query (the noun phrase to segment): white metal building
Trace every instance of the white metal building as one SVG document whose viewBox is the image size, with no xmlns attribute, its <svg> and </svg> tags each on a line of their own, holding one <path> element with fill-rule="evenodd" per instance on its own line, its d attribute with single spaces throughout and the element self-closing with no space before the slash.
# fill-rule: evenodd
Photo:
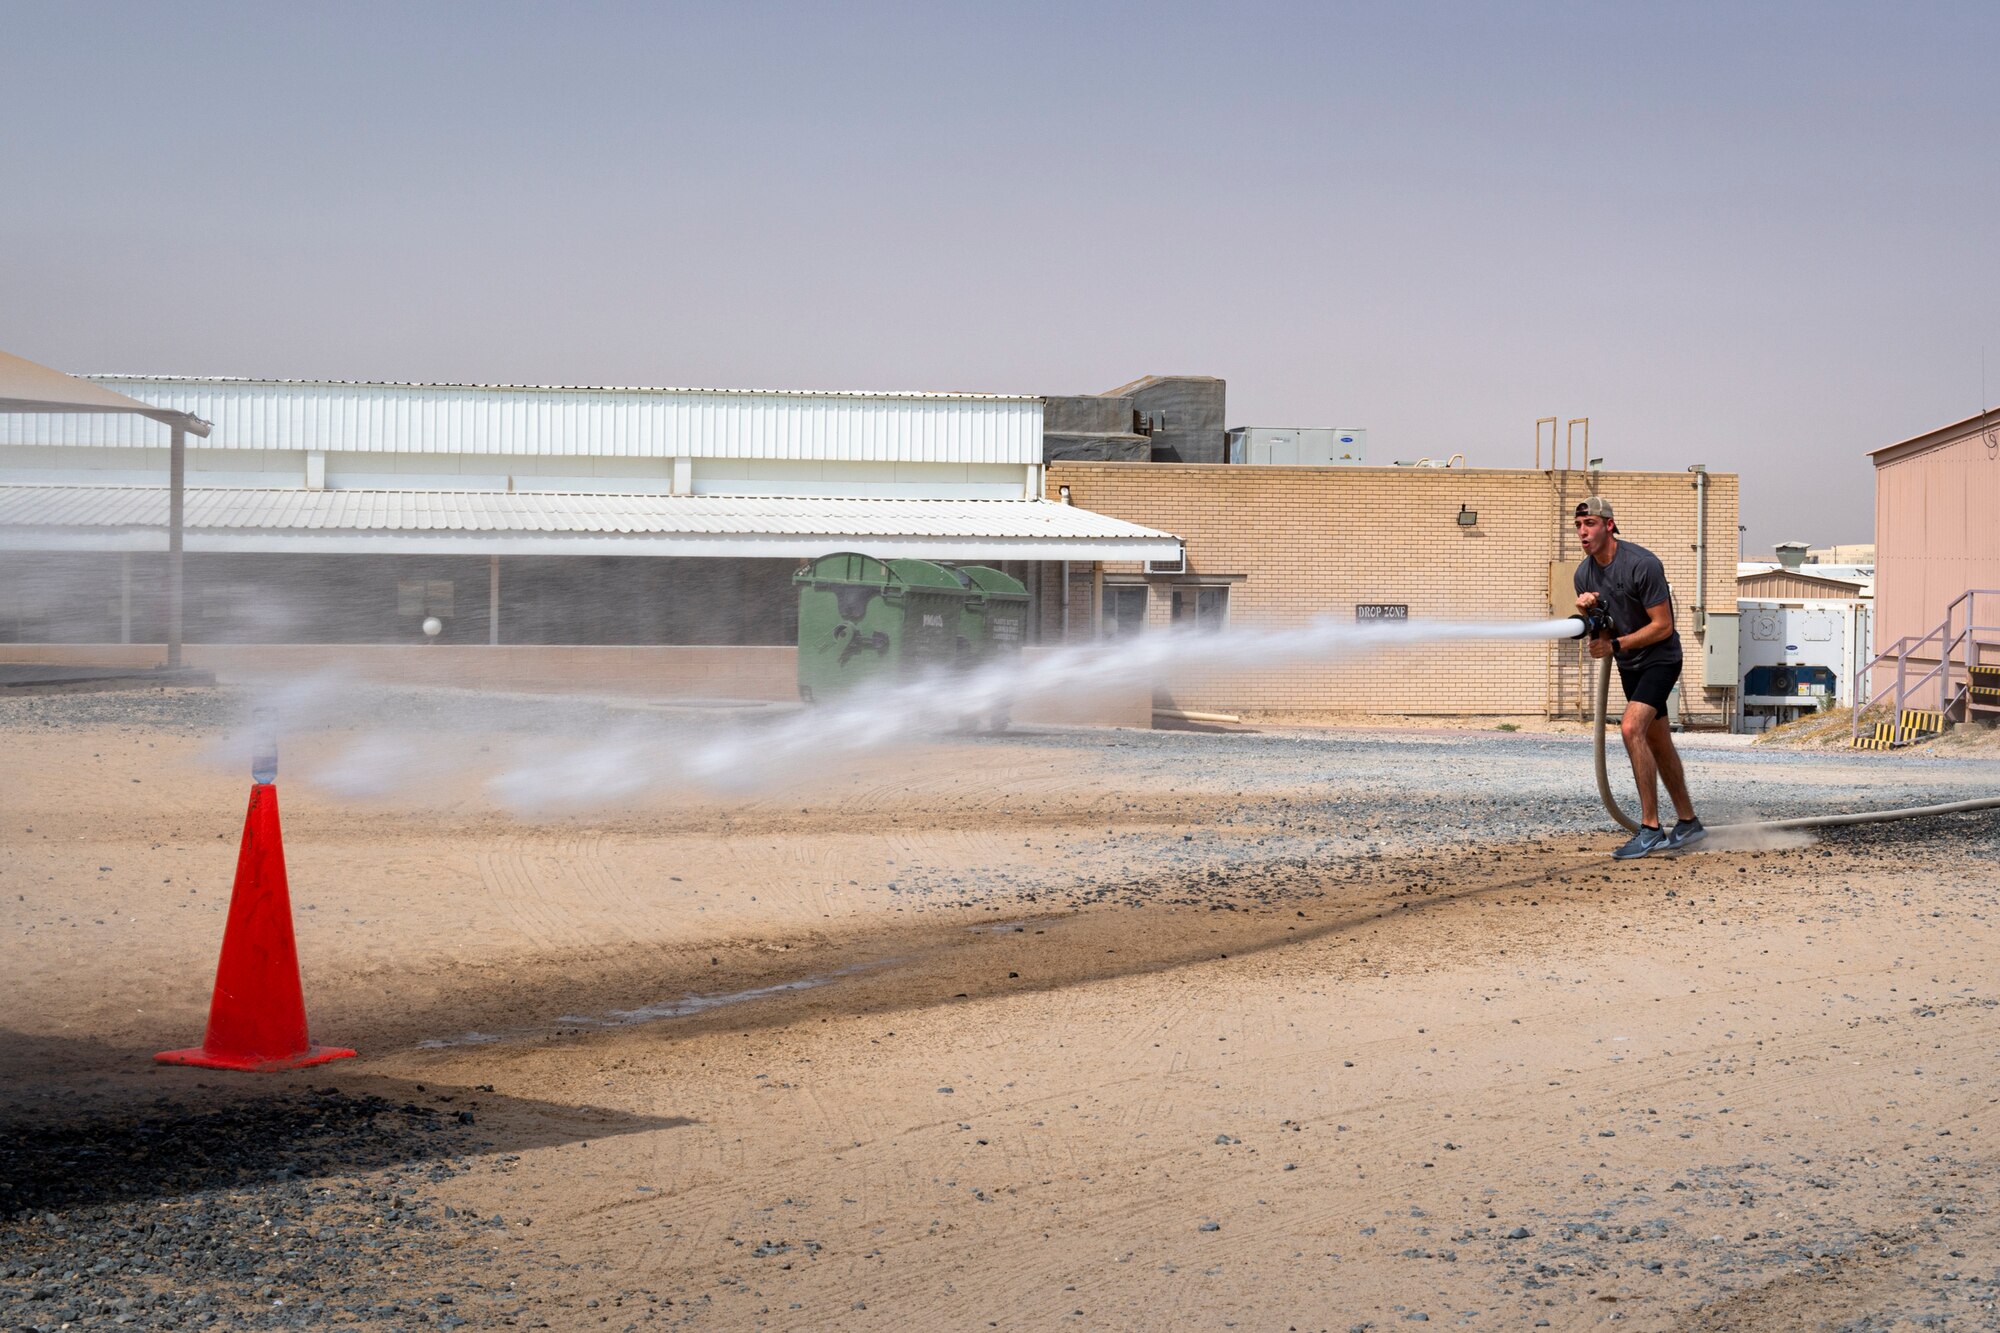
<svg viewBox="0 0 2000 1333">
<path fill-rule="evenodd" d="M 380 384 L 99 375 L 92 382 L 214 423 L 208 438 L 188 441 L 185 537 L 194 607 L 190 641 L 404 642 L 425 614 L 447 621 L 446 642 L 637 643 L 767 643 L 789 634 L 790 572 L 800 561 L 838 550 L 981 563 L 1178 559 L 1176 537 L 1042 499 L 1042 400 L 990 395 Z M 166 549 L 167 433 L 153 421 L 106 416 L 0 415 L 0 558 L 12 571 L 0 595 L 0 640 L 55 642 L 145 638 L 154 591 L 147 553 Z"/>
<path fill-rule="evenodd" d="M 213 423 L 211 435 L 191 446 L 191 474 L 213 485 L 284 486 L 301 489 L 494 489 L 701 494 L 1021 499 L 1039 496 L 1041 400 L 985 395 L 380 384 L 99 375 L 85 378 L 139 400 L 186 411 Z M 0 442 L 11 479 L 143 484 L 160 481 L 166 440 L 153 423 L 119 418 L 0 416 Z"/>
</svg>

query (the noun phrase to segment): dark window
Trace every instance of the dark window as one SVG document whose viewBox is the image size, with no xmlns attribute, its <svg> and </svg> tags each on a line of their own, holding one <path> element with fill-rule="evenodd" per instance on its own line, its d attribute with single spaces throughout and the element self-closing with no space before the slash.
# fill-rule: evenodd
<svg viewBox="0 0 2000 1333">
<path fill-rule="evenodd" d="M 1142 585 L 1107 585 L 1103 591 L 1104 599 L 1101 632 L 1105 638 L 1115 638 L 1138 633 L 1143 630 L 1146 620 L 1148 588 Z"/>
<path fill-rule="evenodd" d="M 1193 629 L 1202 632 L 1218 632 L 1226 627 L 1228 606 L 1228 588 L 1224 586 L 1184 586 L 1174 588 L 1172 599 L 1172 619 L 1176 626 Z"/>
</svg>

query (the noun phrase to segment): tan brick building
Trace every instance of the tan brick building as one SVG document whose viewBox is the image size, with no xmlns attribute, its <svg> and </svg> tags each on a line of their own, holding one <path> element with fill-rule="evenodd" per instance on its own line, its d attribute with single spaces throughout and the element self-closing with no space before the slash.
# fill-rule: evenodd
<svg viewBox="0 0 2000 1333">
<path fill-rule="evenodd" d="M 1650 473 L 1431 468 L 1284 467 L 1066 462 L 1047 467 L 1048 494 L 1098 512 L 1174 533 L 1187 547 L 1183 574 L 1148 574 L 1140 564 L 1071 565 L 1067 609 L 1070 635 L 1218 617 L 1233 625 L 1284 626 L 1330 615 L 1353 619 L 1361 606 L 1405 607 L 1411 619 L 1534 621 L 1570 611 L 1569 575 L 1580 557 L 1570 522 L 1576 501 L 1595 492 L 1614 503 L 1622 535 L 1659 555 L 1674 589 L 1677 621 L 1687 658 L 1681 708 L 1692 721 L 1720 722 L 1727 693 L 1703 688 L 1702 613 L 1733 611 L 1739 489 L 1733 474 Z M 1393 714 L 1580 716 L 1586 705 L 1583 649 L 1574 641 L 1446 644 L 1306 667 L 1174 675 L 1161 684 L 1163 698 L 1178 707 L 1243 713 L 1345 711 Z M 1063 637 L 1062 566 L 1046 566 L 1039 592 L 1045 640 Z"/>
</svg>

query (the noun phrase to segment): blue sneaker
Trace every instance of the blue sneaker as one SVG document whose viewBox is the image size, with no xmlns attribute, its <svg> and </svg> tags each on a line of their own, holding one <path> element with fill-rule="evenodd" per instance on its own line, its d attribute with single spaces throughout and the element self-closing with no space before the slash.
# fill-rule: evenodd
<svg viewBox="0 0 2000 1333">
<path fill-rule="evenodd" d="M 1667 845 L 1667 835 L 1661 828 L 1642 825 L 1629 841 L 1614 851 L 1614 859 L 1639 859 Z"/>
<path fill-rule="evenodd" d="M 1665 843 L 1666 850 L 1676 852 L 1681 851 L 1706 838 L 1708 832 L 1698 818 L 1692 817 L 1677 822 L 1667 836 Z"/>
</svg>

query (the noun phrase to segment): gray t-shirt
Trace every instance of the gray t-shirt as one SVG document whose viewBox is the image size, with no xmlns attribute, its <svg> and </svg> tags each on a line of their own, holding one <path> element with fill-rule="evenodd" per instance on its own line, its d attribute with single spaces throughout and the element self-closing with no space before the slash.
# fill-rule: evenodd
<svg viewBox="0 0 2000 1333">
<path fill-rule="evenodd" d="M 1618 638 L 1637 632 L 1649 623 L 1648 608 L 1670 601 L 1670 593 L 1661 561 L 1651 551 L 1620 538 L 1612 561 L 1602 566 L 1588 556 L 1578 565 L 1573 579 L 1576 593 L 1595 592 L 1608 612 Z M 1634 670 L 1658 664 L 1681 662 L 1682 648 L 1677 630 L 1664 641 L 1615 655 L 1621 667 Z"/>
</svg>

